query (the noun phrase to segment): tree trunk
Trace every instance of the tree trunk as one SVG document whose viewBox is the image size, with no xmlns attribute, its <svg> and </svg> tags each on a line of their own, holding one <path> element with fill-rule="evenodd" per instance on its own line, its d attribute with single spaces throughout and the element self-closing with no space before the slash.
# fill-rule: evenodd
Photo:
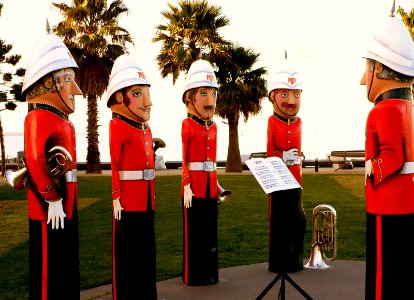
<svg viewBox="0 0 414 300">
<path fill-rule="evenodd" d="M 0 139 L 1 157 L 1 174 L 3 178 L 5 174 L 6 161 L 5 154 L 4 137 L 3 129 L 1 121 L 1 116 L 0 119 Z"/>
<path fill-rule="evenodd" d="M 100 161 L 99 143 L 98 124 L 98 112 L 97 99 L 96 95 L 87 95 L 88 106 L 87 117 L 88 122 L 87 129 L 87 139 L 88 145 L 87 149 L 86 166 L 86 173 L 100 174 L 102 173 L 102 169 Z"/>
<path fill-rule="evenodd" d="M 240 114 L 238 110 L 235 114 L 228 118 L 229 132 L 229 141 L 227 159 L 226 168 L 225 172 L 242 172 L 242 165 L 239 146 L 238 127 L 238 123 Z"/>
</svg>

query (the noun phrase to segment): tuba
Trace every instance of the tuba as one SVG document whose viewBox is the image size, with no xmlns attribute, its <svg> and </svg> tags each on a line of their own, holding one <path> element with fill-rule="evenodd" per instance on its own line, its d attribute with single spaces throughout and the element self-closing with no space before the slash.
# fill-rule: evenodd
<svg viewBox="0 0 414 300">
<path fill-rule="evenodd" d="M 304 267 L 310 269 L 328 269 L 331 267 L 324 262 L 333 261 L 336 257 L 337 247 L 336 236 L 337 238 L 336 223 L 336 210 L 331 206 L 326 204 L 322 204 L 314 207 L 312 221 L 313 225 L 312 230 L 312 246 L 311 255 L 309 261 Z M 331 253 L 331 257 L 327 257 L 327 253 Z"/>
<path fill-rule="evenodd" d="M 48 164 L 49 172 L 52 178 L 55 178 L 65 174 L 65 173 L 69 171 L 73 163 L 73 160 L 71 155 L 65 147 L 59 146 L 53 146 L 48 152 L 48 156 L 47 160 Z M 5 178 L 8 184 L 13 188 L 17 190 L 21 190 L 25 185 L 26 179 L 29 174 L 27 168 L 28 167 L 24 167 L 17 171 L 10 170 L 6 170 L 5 174 Z"/>
</svg>

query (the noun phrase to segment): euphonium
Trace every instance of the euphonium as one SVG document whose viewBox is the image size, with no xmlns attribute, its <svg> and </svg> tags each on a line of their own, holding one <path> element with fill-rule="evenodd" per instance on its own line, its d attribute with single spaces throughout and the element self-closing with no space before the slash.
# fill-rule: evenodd
<svg viewBox="0 0 414 300">
<path fill-rule="evenodd" d="M 53 146 L 48 152 L 48 164 L 49 172 L 52 178 L 55 178 L 64 174 L 69 171 L 73 163 L 72 157 L 68 150 L 61 146 Z M 28 175 L 27 167 L 24 167 L 18 171 L 6 170 L 5 174 L 5 178 L 8 184 L 13 188 L 17 190 L 21 190 L 25 185 L 25 181 Z"/>
<path fill-rule="evenodd" d="M 336 229 L 336 218 L 337 218 L 335 209 L 331 206 L 326 204 L 322 204 L 315 207 L 313 211 L 313 217 L 312 221 L 313 225 L 312 230 L 312 246 L 311 255 L 309 261 L 304 267 L 310 269 L 327 269 L 331 267 L 324 262 L 326 261 L 333 261 L 336 257 L 337 248 L 336 241 L 337 232 Z M 332 253 L 332 257 L 327 257 L 326 252 Z"/>
<path fill-rule="evenodd" d="M 73 162 L 72 156 L 71 155 L 66 148 L 65 148 L 61 146 L 53 146 L 48 152 L 48 164 L 49 172 L 52 178 L 55 178 L 60 176 L 63 175 L 69 171 L 72 166 Z"/>
</svg>

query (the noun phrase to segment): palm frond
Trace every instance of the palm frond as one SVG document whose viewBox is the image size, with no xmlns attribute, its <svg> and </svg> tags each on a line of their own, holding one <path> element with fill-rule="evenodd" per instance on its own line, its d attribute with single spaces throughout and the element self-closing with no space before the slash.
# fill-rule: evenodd
<svg viewBox="0 0 414 300">
<path fill-rule="evenodd" d="M 80 87 L 85 94 L 95 95 L 100 98 L 105 91 L 108 81 L 108 72 L 102 70 L 110 70 L 116 57 L 124 53 L 122 50 L 122 41 L 126 41 L 134 44 L 132 38 L 127 30 L 118 24 L 118 19 L 122 14 L 130 12 L 122 0 L 115 0 L 108 6 L 106 0 L 85 1 L 77 0 L 70 6 L 64 3 L 51 3 L 62 14 L 63 18 L 53 29 L 55 33 L 63 38 L 65 43 L 73 53 L 72 54 L 79 65 L 78 78 L 93 78 L 99 81 L 94 84 L 84 83 L 80 82 Z M 109 65 L 99 66 L 94 65 L 97 61 L 104 62 Z M 100 77 L 98 71 L 103 71 Z"/>
<path fill-rule="evenodd" d="M 219 29 L 229 24 L 228 18 L 221 15 L 221 8 L 216 6 L 210 6 L 206 0 L 198 1 L 180 0 L 177 6 L 167 2 L 168 10 L 161 11 L 161 15 L 166 19 L 166 23 L 156 26 L 157 32 L 151 41 L 163 43 L 160 52 L 156 59 L 163 78 L 172 75 L 173 85 L 181 72 L 187 72 L 192 62 L 198 59 L 202 55 L 208 55 L 212 53 L 224 53 L 223 48 L 227 43 L 218 33 Z"/>
</svg>

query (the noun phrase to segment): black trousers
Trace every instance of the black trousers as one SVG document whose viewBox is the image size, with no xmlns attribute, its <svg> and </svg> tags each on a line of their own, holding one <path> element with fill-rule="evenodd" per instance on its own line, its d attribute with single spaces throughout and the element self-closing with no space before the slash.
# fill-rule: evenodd
<svg viewBox="0 0 414 300">
<path fill-rule="evenodd" d="M 47 221 L 29 220 L 29 299 L 33 300 L 38 299 L 43 299 L 43 295 L 52 300 L 56 299 L 71 300 L 80 298 L 79 252 L 79 239 L 78 222 L 77 213 L 70 219 L 64 219 L 64 229 L 51 229 L 51 223 L 46 224 Z"/>
<path fill-rule="evenodd" d="M 302 189 L 292 189 L 271 193 L 269 200 L 269 271 L 278 273 L 285 272 L 295 272 L 303 269 L 303 246 L 306 223 L 306 219 L 302 203 Z"/>
<path fill-rule="evenodd" d="M 410 260 L 411 255 L 414 248 L 414 240 L 413 236 L 414 226 L 414 214 L 394 215 L 378 215 L 367 213 L 366 250 L 366 280 L 365 299 L 380 299 L 384 300 L 391 299 L 411 299 L 413 294 L 412 283 L 412 276 L 406 275 L 410 269 L 410 265 L 401 260 L 402 258 Z"/>
<path fill-rule="evenodd" d="M 183 207 L 183 282 L 187 285 L 208 285 L 217 283 L 219 281 L 218 274 L 218 248 L 217 229 L 218 215 L 217 198 L 192 198 L 192 207 L 188 208 Z"/>
<path fill-rule="evenodd" d="M 138 212 L 128 212 L 122 211 L 121 221 L 113 219 L 113 289 L 114 299 L 120 300 L 127 299 L 157 300 L 156 283 L 156 252 L 154 222 L 154 211 Z"/>
</svg>

